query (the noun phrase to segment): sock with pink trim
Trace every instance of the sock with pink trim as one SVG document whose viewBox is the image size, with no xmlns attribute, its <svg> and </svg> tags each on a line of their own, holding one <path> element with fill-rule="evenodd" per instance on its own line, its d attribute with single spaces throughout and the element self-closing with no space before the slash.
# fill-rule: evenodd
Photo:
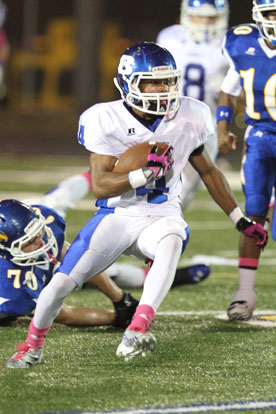
<svg viewBox="0 0 276 414">
<path fill-rule="evenodd" d="M 239 257 L 239 285 L 238 289 L 235 293 L 233 298 L 233 302 L 240 301 L 246 301 L 251 308 L 254 309 L 256 302 L 256 295 L 254 291 L 254 288 L 259 260 L 260 259 L 252 258 L 245 258 Z"/>
<path fill-rule="evenodd" d="M 35 348 L 42 348 L 44 344 L 45 338 L 51 327 L 51 325 L 44 328 L 38 328 L 34 326 L 33 319 L 32 320 L 30 324 L 27 338 L 25 342 Z"/>
<path fill-rule="evenodd" d="M 147 305 L 143 304 L 145 305 L 138 305 L 138 306 L 130 324 L 127 329 L 127 330 L 131 330 L 138 331 L 144 333 L 148 330 L 153 319 L 155 315 L 155 311 L 154 310 L 151 306 Z"/>
<path fill-rule="evenodd" d="M 81 177 L 82 175 L 87 181 L 89 187 L 89 191 L 91 191 L 91 176 L 89 171 L 81 173 Z"/>
</svg>

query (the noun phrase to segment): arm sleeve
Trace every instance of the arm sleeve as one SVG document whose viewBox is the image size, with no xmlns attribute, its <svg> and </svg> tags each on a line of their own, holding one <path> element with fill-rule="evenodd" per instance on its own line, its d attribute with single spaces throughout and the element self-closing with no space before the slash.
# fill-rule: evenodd
<svg viewBox="0 0 276 414">
<path fill-rule="evenodd" d="M 228 94 L 235 96 L 239 96 L 242 88 L 241 89 L 240 81 L 240 77 L 239 75 L 233 67 L 230 67 L 225 77 L 221 86 L 221 90 L 225 93 Z"/>
<path fill-rule="evenodd" d="M 78 138 L 78 142 L 85 147 L 88 151 L 102 155 L 113 156 L 118 158 L 125 150 L 125 145 L 116 136 L 116 126 L 114 126 L 114 120 L 108 111 L 105 104 L 96 104 L 82 114 L 79 121 Z"/>
<path fill-rule="evenodd" d="M 228 51 L 228 44 L 227 40 L 228 38 L 227 33 L 224 38 L 222 48 L 223 54 L 228 62 L 229 64 L 229 68 L 227 73 L 223 81 L 221 86 L 221 90 L 226 93 L 235 96 L 239 96 L 240 92 L 241 92 L 240 77 L 239 73 L 233 60 Z M 229 30 L 228 34 L 228 36 L 230 32 Z"/>
<path fill-rule="evenodd" d="M 210 108 L 205 104 L 201 102 L 200 101 L 202 113 L 201 121 L 199 122 L 200 117 L 197 114 L 198 122 L 198 129 L 195 133 L 197 137 L 197 144 L 194 149 L 194 151 L 197 151 L 205 142 L 209 137 L 215 134 L 215 126 L 214 121 L 211 114 Z M 200 155 L 198 154 L 192 154 L 195 155 Z"/>
</svg>

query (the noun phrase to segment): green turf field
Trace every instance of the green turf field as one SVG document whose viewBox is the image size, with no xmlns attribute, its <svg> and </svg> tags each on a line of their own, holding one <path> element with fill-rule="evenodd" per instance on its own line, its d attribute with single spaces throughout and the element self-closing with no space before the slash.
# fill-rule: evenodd
<svg viewBox="0 0 276 414">
<path fill-rule="evenodd" d="M 27 316 L 7 327 L 0 327 L 0 378 L 0 414 L 23 414 L 115 410 L 146 407 L 175 406 L 204 403 L 209 404 L 254 400 L 259 401 L 275 399 L 276 368 L 275 335 L 276 328 L 244 323 L 235 323 L 217 318 L 217 314 L 225 311 L 237 285 L 237 270 L 234 264 L 237 257 L 238 232 L 234 230 L 230 221 L 214 204 L 205 190 L 200 190 L 185 217 L 190 226 L 191 236 L 189 245 L 180 264 L 194 260 L 196 255 L 212 256 L 213 261 L 224 258 L 220 265 L 212 265 L 212 272 L 209 278 L 200 284 L 172 289 L 162 304 L 151 329 L 157 340 L 157 350 L 147 358 L 139 357 L 127 363 L 115 357 L 115 353 L 123 332 L 112 327 L 80 329 L 54 325 L 46 341 L 43 363 L 28 370 L 5 370 L 5 362 L 15 350 L 16 344 L 24 342 L 29 322 Z M 0 198 L 17 197 L 48 190 L 60 179 L 85 168 L 86 158 L 41 158 L 33 159 L 4 157 L 1 163 Z M 257 310 L 276 310 L 275 255 L 274 244 L 271 239 L 262 257 L 256 288 L 258 298 Z M 70 242 L 91 216 L 92 202 L 87 198 L 67 214 L 68 225 L 67 237 Z M 94 289 L 85 289 L 68 297 L 65 303 L 100 307 L 112 308 L 110 301 Z M 242 207 L 243 197 L 239 190 L 234 191 Z M 139 298 L 142 291 L 132 289 L 131 294 Z M 254 412 L 272 412 L 268 409 Z M 245 408 L 242 412 L 250 412 Z"/>
</svg>

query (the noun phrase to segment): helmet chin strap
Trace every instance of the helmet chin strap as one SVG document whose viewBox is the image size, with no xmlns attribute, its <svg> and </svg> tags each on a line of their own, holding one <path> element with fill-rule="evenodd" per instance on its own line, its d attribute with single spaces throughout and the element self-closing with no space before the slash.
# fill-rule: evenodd
<svg viewBox="0 0 276 414">
<path fill-rule="evenodd" d="M 50 261 L 54 264 L 57 264 L 58 262 L 58 261 L 55 256 L 50 253 L 47 252 L 48 257 L 52 260 Z"/>
<path fill-rule="evenodd" d="M 58 261 L 54 255 L 48 252 L 46 252 L 47 255 L 50 259 L 53 264 L 57 264 L 58 262 Z M 38 247 L 40 248 L 44 245 L 43 243 Z"/>
</svg>

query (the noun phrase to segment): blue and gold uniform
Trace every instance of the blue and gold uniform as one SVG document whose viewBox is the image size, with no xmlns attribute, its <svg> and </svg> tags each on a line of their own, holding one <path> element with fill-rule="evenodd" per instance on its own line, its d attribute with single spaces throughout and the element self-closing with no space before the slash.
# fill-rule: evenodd
<svg viewBox="0 0 276 414">
<path fill-rule="evenodd" d="M 0 318 L 11 317 L 15 317 L 26 314 L 32 311 L 36 305 L 37 299 L 42 289 L 46 286 L 53 276 L 55 264 L 51 262 L 46 264 L 27 266 L 20 266 L 13 263 L 10 260 L 0 257 Z M 31 206 L 39 210 L 46 220 L 47 226 L 51 228 L 56 239 L 58 247 L 58 254 L 57 258 L 59 257 L 64 243 L 66 225 L 64 219 L 56 213 L 53 209 L 41 205 Z"/>
<path fill-rule="evenodd" d="M 265 42 L 257 26 L 253 24 L 248 24 L 235 27 L 229 30 L 226 35 L 224 49 L 224 54 L 229 58 L 232 66 L 239 75 L 245 99 L 245 122 L 247 126 L 245 137 L 246 141 L 241 173 L 243 188 L 246 199 L 246 215 L 253 216 L 266 217 L 272 193 L 276 180 L 276 49 L 270 48 Z"/>
</svg>

